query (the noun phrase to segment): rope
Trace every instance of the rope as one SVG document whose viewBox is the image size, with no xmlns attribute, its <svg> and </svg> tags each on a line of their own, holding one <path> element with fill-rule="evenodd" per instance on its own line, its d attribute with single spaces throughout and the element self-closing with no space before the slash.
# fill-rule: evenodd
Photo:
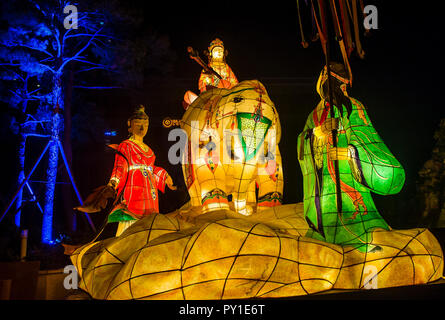
<svg viewBox="0 0 445 320">
<path fill-rule="evenodd" d="M 315 11 L 315 8 L 313 4 L 313 0 L 311 0 L 312 5 L 312 9 L 313 15 L 318 32 L 322 46 L 323 51 L 326 56 L 326 38 L 322 30 L 321 29 L 319 21 L 318 23 L 317 15 Z"/>
<path fill-rule="evenodd" d="M 352 72 L 349 61 L 343 37 L 341 31 L 340 23 L 337 12 L 335 1 L 333 1 L 329 3 L 331 3 L 331 7 L 334 21 L 334 25 L 337 27 L 339 34 L 339 44 L 345 66 L 347 69 L 349 76 L 350 86 L 352 83 Z"/>
<path fill-rule="evenodd" d="M 297 7 L 298 17 L 300 28 L 300 32 L 302 40 L 301 45 L 302 43 L 303 48 L 307 48 L 308 46 L 308 42 L 306 40 L 304 35 L 302 22 L 301 17 L 300 7 L 299 0 L 297 0 Z"/>
<path fill-rule="evenodd" d="M 353 44 L 351 34 L 351 29 L 348 15 L 347 8 L 345 0 L 339 0 L 340 10 L 342 22 L 343 30 L 343 37 L 345 41 L 347 56 L 350 57 L 350 55 L 353 50 Z"/>
<path fill-rule="evenodd" d="M 362 59 L 364 59 L 365 53 L 363 49 L 362 48 L 359 35 L 359 26 L 357 10 L 357 1 L 359 0 L 352 0 L 352 8 L 353 18 L 354 30 L 356 47 L 358 56 Z"/>
</svg>

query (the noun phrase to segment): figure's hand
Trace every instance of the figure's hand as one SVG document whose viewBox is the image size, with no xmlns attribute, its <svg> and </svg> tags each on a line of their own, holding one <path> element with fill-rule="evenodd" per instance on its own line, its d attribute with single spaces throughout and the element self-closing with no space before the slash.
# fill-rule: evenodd
<svg viewBox="0 0 445 320">
<path fill-rule="evenodd" d="M 169 189 L 174 190 L 178 189 L 176 188 L 178 187 L 174 186 L 172 179 L 169 175 L 167 175 L 166 182 L 167 185 Z"/>
<path fill-rule="evenodd" d="M 82 206 L 75 207 L 76 210 L 86 213 L 92 213 L 99 212 L 104 209 L 105 209 L 110 199 L 114 199 L 116 196 L 116 190 L 110 185 L 105 185 L 107 186 L 102 186 L 95 189 L 92 194 L 87 197 Z"/>
<path fill-rule="evenodd" d="M 329 150 L 329 154 L 330 160 L 349 160 L 351 159 L 348 148 L 340 148 L 336 147 L 338 148 L 330 148 Z"/>
<path fill-rule="evenodd" d="M 106 185 L 109 187 L 113 187 L 111 188 L 115 189 L 117 188 L 117 184 L 115 180 L 110 180 L 108 184 Z"/>
<path fill-rule="evenodd" d="M 330 134 L 333 130 L 338 128 L 338 119 L 336 118 L 329 118 L 325 120 L 322 125 L 315 127 L 313 133 L 318 137 L 326 136 Z"/>
</svg>

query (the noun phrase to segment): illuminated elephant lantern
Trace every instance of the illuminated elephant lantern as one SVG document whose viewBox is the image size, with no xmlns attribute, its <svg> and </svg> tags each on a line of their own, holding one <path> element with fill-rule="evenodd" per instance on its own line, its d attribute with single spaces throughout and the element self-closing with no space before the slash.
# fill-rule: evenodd
<svg viewBox="0 0 445 320">
<path fill-rule="evenodd" d="M 278 146 L 281 134 L 280 121 L 274 105 L 270 99 L 264 86 L 257 79 L 242 82 L 230 89 L 215 88 L 202 93 L 187 109 L 181 121 L 181 128 L 187 133 L 188 139 L 186 150 L 183 155 L 183 171 L 192 206 L 202 208 L 203 213 L 215 210 L 230 208 L 243 215 L 250 215 L 253 211 L 256 203 L 258 210 L 282 204 L 283 180 L 283 175 L 280 152 Z M 258 200 L 255 194 L 258 187 Z"/>
</svg>

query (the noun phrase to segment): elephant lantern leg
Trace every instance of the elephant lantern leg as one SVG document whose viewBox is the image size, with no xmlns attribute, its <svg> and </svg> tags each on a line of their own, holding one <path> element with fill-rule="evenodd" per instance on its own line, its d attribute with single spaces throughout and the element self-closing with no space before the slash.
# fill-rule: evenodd
<svg viewBox="0 0 445 320">
<path fill-rule="evenodd" d="M 207 167 L 209 166 L 205 165 L 200 165 L 197 169 L 197 175 L 200 179 L 201 199 L 202 211 L 203 213 L 216 210 L 220 210 L 229 209 L 228 197 L 226 193 L 226 189 L 225 180 L 226 180 L 225 173 L 223 167 L 219 165 L 212 170 Z"/>
<path fill-rule="evenodd" d="M 238 168 L 235 165 L 235 170 L 242 171 L 234 174 L 234 182 L 235 187 L 232 193 L 234 206 L 237 212 L 244 215 L 251 215 L 253 211 L 252 207 L 247 204 L 249 190 L 250 184 L 256 180 L 251 181 L 257 169 L 256 164 L 244 163 L 245 164 L 239 164 Z"/>
<path fill-rule="evenodd" d="M 283 172 L 282 168 L 281 155 L 279 149 L 277 149 L 276 154 L 274 160 L 270 160 L 264 163 L 258 170 L 257 182 L 259 186 L 258 194 L 257 211 L 260 211 L 272 207 L 277 206 L 282 204 L 283 184 Z"/>
</svg>

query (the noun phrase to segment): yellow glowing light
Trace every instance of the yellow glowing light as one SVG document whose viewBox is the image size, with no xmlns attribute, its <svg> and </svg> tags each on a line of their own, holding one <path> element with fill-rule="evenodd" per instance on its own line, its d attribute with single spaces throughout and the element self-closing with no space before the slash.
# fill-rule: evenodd
<svg viewBox="0 0 445 320">
<path fill-rule="evenodd" d="M 96 299 L 166 299 L 179 300 L 262 298 L 286 297 L 312 294 L 332 289 L 344 290 L 382 288 L 428 283 L 440 279 L 443 271 L 443 255 L 440 244 L 427 229 L 415 229 L 399 231 L 375 230 L 374 237 L 383 250 L 372 254 L 361 253 L 357 250 L 344 250 L 342 246 L 304 237 L 309 228 L 304 217 L 303 203 L 274 207 L 250 216 L 236 217 L 237 213 L 229 210 L 216 214 L 210 213 L 194 217 L 192 209 L 180 210 L 166 214 L 150 215 L 129 227 L 121 236 L 88 244 L 74 252 L 71 259 L 82 278 L 78 286 Z M 409 252 L 409 256 L 400 254 L 401 250 Z"/>
<path fill-rule="evenodd" d="M 218 60 L 218 61 L 223 59 L 224 53 L 224 49 L 221 47 L 215 47 L 212 51 L 212 57 L 214 60 Z"/>
<path fill-rule="evenodd" d="M 277 111 L 262 84 L 255 80 L 242 82 L 230 89 L 223 88 L 211 89 L 199 95 L 187 109 L 180 123 L 189 138 L 183 164 L 184 177 L 191 201 L 175 212 L 149 215 L 129 226 L 120 236 L 88 244 L 76 250 L 71 257 L 80 277 L 79 286 L 95 299 L 188 299 L 193 300 L 214 299 L 270 298 L 304 295 L 331 290 L 372 289 L 428 283 L 441 279 L 444 267 L 442 247 L 428 229 L 391 230 L 377 228 L 366 234 L 382 249 L 371 252 L 355 251 L 350 243 L 343 245 L 311 237 L 306 204 L 282 204 L 283 178 L 281 155 L 279 148 L 281 129 Z M 355 154 L 350 150 L 339 148 L 336 157 L 346 161 Z M 336 206 L 334 198 L 323 205 Z M 331 227 L 336 225 L 328 218 L 322 217 Z M 312 154 L 306 145 L 306 154 Z M 223 160 L 223 154 L 232 154 Z"/>
</svg>

